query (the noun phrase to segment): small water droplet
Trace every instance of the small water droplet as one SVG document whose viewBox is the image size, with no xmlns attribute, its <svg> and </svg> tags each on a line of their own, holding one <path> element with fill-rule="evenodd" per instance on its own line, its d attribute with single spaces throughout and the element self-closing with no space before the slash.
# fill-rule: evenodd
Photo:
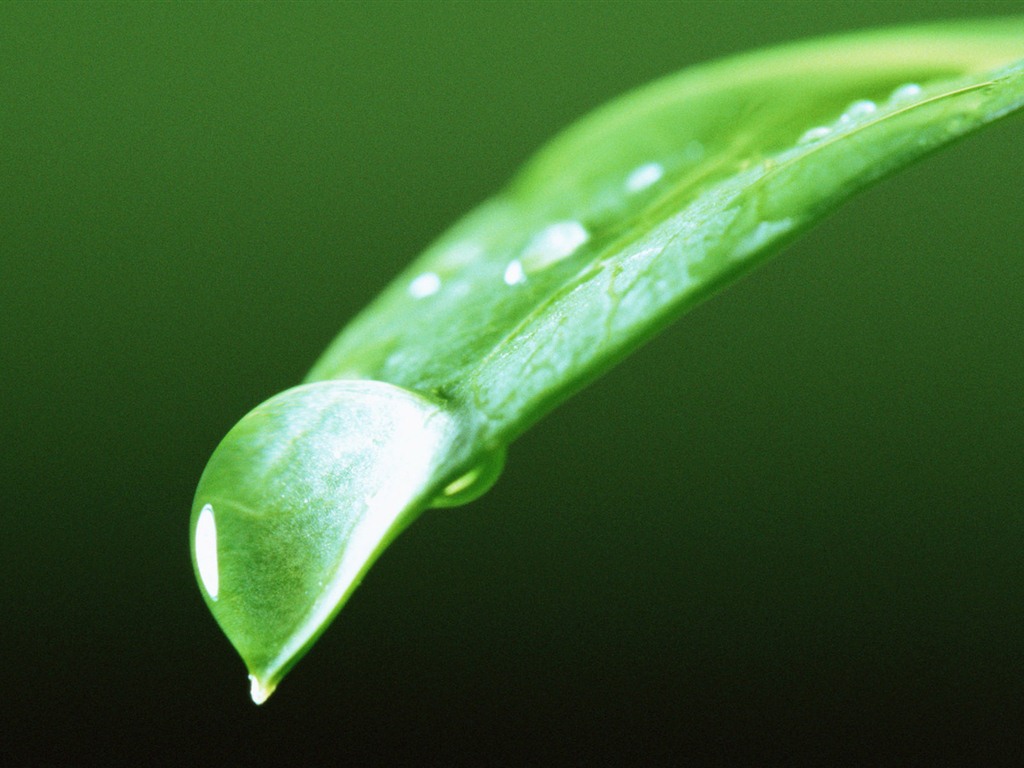
<svg viewBox="0 0 1024 768">
<path fill-rule="evenodd" d="M 806 131 L 798 140 L 798 144 L 806 144 L 816 142 L 828 137 L 831 133 L 831 129 L 826 126 L 816 126 Z"/>
<path fill-rule="evenodd" d="M 555 223 L 545 228 L 532 239 L 523 252 L 520 261 L 524 273 L 536 272 L 570 256 L 589 239 L 589 232 L 577 221 L 569 220 Z M 506 282 L 508 282 L 508 272 L 506 272 Z"/>
<path fill-rule="evenodd" d="M 409 294 L 415 298 L 424 298 L 437 293 L 441 286 L 441 279 L 436 273 L 428 272 L 420 275 L 413 279 L 409 285 L 408 290 Z"/>
<path fill-rule="evenodd" d="M 649 187 L 661 179 L 664 174 L 664 169 L 662 165 L 655 162 L 650 162 L 642 165 L 633 170 L 627 178 L 625 184 L 627 191 L 633 193 L 641 191 Z"/>
<path fill-rule="evenodd" d="M 250 686 L 250 694 L 252 699 L 255 704 L 260 705 L 264 703 L 275 690 L 275 686 L 271 685 L 265 686 L 255 675 L 249 674 Z"/>
<path fill-rule="evenodd" d="M 874 114 L 877 110 L 877 106 L 874 101 L 866 100 L 858 100 L 849 105 L 839 120 L 840 123 L 846 125 Z"/>
<path fill-rule="evenodd" d="M 897 103 L 910 101 L 919 97 L 923 91 L 922 87 L 916 83 L 907 83 L 896 88 L 889 97 L 891 101 Z"/>
<path fill-rule="evenodd" d="M 506 284 L 511 286 L 523 283 L 526 281 L 525 271 L 521 262 L 517 259 L 509 263 L 504 273 L 503 279 Z"/>
<path fill-rule="evenodd" d="M 447 485 L 440 496 L 433 501 L 431 506 L 436 508 L 455 507 L 471 502 L 480 497 L 492 487 L 500 476 L 504 467 L 506 451 L 502 448 L 486 454 L 478 465 Z"/>
<path fill-rule="evenodd" d="M 201 511 L 195 529 L 195 558 L 201 581 L 206 591 L 212 600 L 217 600 L 219 592 L 219 573 L 216 524 L 212 505 L 206 504 Z"/>
</svg>

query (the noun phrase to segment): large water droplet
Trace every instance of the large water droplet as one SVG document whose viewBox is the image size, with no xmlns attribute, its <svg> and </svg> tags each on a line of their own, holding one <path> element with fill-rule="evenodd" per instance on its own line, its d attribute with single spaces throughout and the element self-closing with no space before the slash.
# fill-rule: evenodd
<svg viewBox="0 0 1024 768">
<path fill-rule="evenodd" d="M 251 675 L 253 700 L 264 700 L 335 615 L 379 553 L 429 501 L 426 496 L 455 446 L 456 422 L 438 404 L 394 385 L 370 381 L 323 381 L 296 387 L 268 400 L 245 416 L 218 445 L 200 480 L 193 508 L 192 554 L 210 611 L 245 661 Z"/>
<path fill-rule="evenodd" d="M 662 178 L 664 174 L 664 168 L 660 163 L 652 162 L 640 166 L 635 169 L 628 175 L 625 185 L 628 192 L 635 193 L 646 189 L 654 184 Z"/>
</svg>

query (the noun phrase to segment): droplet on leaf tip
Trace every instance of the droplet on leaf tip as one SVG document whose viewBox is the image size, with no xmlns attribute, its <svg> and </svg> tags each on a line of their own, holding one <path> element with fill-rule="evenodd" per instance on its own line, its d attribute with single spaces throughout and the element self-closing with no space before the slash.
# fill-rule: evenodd
<svg viewBox="0 0 1024 768">
<path fill-rule="evenodd" d="M 254 703 L 261 706 L 270 696 L 275 691 L 276 685 L 264 685 L 255 675 L 249 674 L 250 685 L 250 694 Z"/>
<path fill-rule="evenodd" d="M 251 697 L 258 704 L 267 698 L 283 676 L 330 621 L 381 551 L 418 513 L 417 499 L 428 488 L 454 442 L 456 423 L 438 403 L 383 381 L 332 381 L 306 383 L 275 396 L 248 413 L 218 445 L 201 477 L 193 509 L 192 548 L 197 577 L 212 613 L 245 662 L 252 677 Z"/>
</svg>

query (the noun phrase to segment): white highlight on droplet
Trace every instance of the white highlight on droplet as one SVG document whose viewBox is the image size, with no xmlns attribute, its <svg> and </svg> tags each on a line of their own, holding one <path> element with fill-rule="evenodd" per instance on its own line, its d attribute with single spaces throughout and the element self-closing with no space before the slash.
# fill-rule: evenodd
<svg viewBox="0 0 1024 768">
<path fill-rule="evenodd" d="M 812 143 L 825 138 L 830 135 L 831 129 L 826 126 L 817 126 L 808 130 L 799 138 L 798 143 L 803 144 Z"/>
<path fill-rule="evenodd" d="M 877 111 L 877 106 L 873 101 L 867 100 L 858 100 L 849 105 L 846 110 L 840 118 L 840 123 L 844 124 L 848 124 L 869 116 L 873 114 Z"/>
<path fill-rule="evenodd" d="M 526 277 L 522 262 L 517 259 L 509 263 L 504 273 L 503 279 L 506 284 L 511 286 L 525 282 Z"/>
<path fill-rule="evenodd" d="M 204 587 L 211 599 L 216 600 L 219 592 L 219 573 L 217 547 L 217 535 L 213 507 L 207 503 L 201 510 L 195 531 L 195 556 L 200 578 Z"/>
<path fill-rule="evenodd" d="M 890 100 L 894 102 L 905 102 L 915 99 L 921 95 L 923 91 L 922 87 L 916 83 L 907 83 L 896 88 L 890 96 Z"/>
<path fill-rule="evenodd" d="M 634 193 L 641 191 L 649 187 L 661 179 L 664 174 L 664 169 L 662 165 L 655 162 L 651 162 L 640 166 L 633 170 L 627 178 L 625 184 L 627 191 Z"/>
<path fill-rule="evenodd" d="M 438 292 L 441 286 L 441 279 L 436 273 L 430 272 L 422 273 L 410 282 L 408 289 L 409 294 L 414 298 L 425 298 Z"/>
<path fill-rule="evenodd" d="M 255 675 L 249 674 L 250 684 L 250 696 L 255 704 L 260 705 L 264 703 L 275 690 L 275 686 L 264 686 Z"/>
<path fill-rule="evenodd" d="M 536 235 L 523 251 L 520 261 L 524 274 L 539 271 L 570 256 L 589 239 L 589 233 L 580 222 L 573 220 L 566 220 L 549 225 Z M 509 275 L 506 271 L 506 283 Z"/>
<path fill-rule="evenodd" d="M 850 104 L 832 126 L 815 126 L 806 131 L 798 140 L 798 145 L 804 145 L 820 141 L 828 137 L 835 131 L 844 131 L 860 121 L 878 112 L 878 107 L 874 101 L 864 99 L 856 101 Z"/>
</svg>

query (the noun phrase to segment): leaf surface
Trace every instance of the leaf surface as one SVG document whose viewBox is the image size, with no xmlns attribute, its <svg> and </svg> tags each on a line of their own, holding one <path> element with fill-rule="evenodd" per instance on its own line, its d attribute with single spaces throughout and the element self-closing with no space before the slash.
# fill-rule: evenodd
<svg viewBox="0 0 1024 768">
<path fill-rule="evenodd" d="M 343 331 L 310 372 L 308 381 L 348 376 L 378 379 L 470 404 L 491 422 L 486 430 L 506 442 L 565 395 L 597 375 L 668 322 L 738 276 L 863 187 L 1021 106 L 1024 20 L 1004 20 L 867 33 L 770 49 L 690 69 L 620 98 L 571 127 L 537 155 L 506 190 L 456 224 Z"/>
<path fill-rule="evenodd" d="M 669 322 L 744 273 L 862 188 L 1024 105 L 1024 18 L 863 33 L 756 52 L 686 70 L 620 98 L 577 123 L 545 147 L 502 192 L 454 225 L 343 331 L 311 370 L 306 383 L 254 409 L 220 444 L 201 480 L 193 507 L 192 542 L 197 575 L 210 608 L 251 669 L 254 699 L 262 700 L 328 624 L 385 545 L 425 507 L 464 503 L 485 491 L 500 473 L 505 447 L 539 417 L 629 353 Z"/>
</svg>

